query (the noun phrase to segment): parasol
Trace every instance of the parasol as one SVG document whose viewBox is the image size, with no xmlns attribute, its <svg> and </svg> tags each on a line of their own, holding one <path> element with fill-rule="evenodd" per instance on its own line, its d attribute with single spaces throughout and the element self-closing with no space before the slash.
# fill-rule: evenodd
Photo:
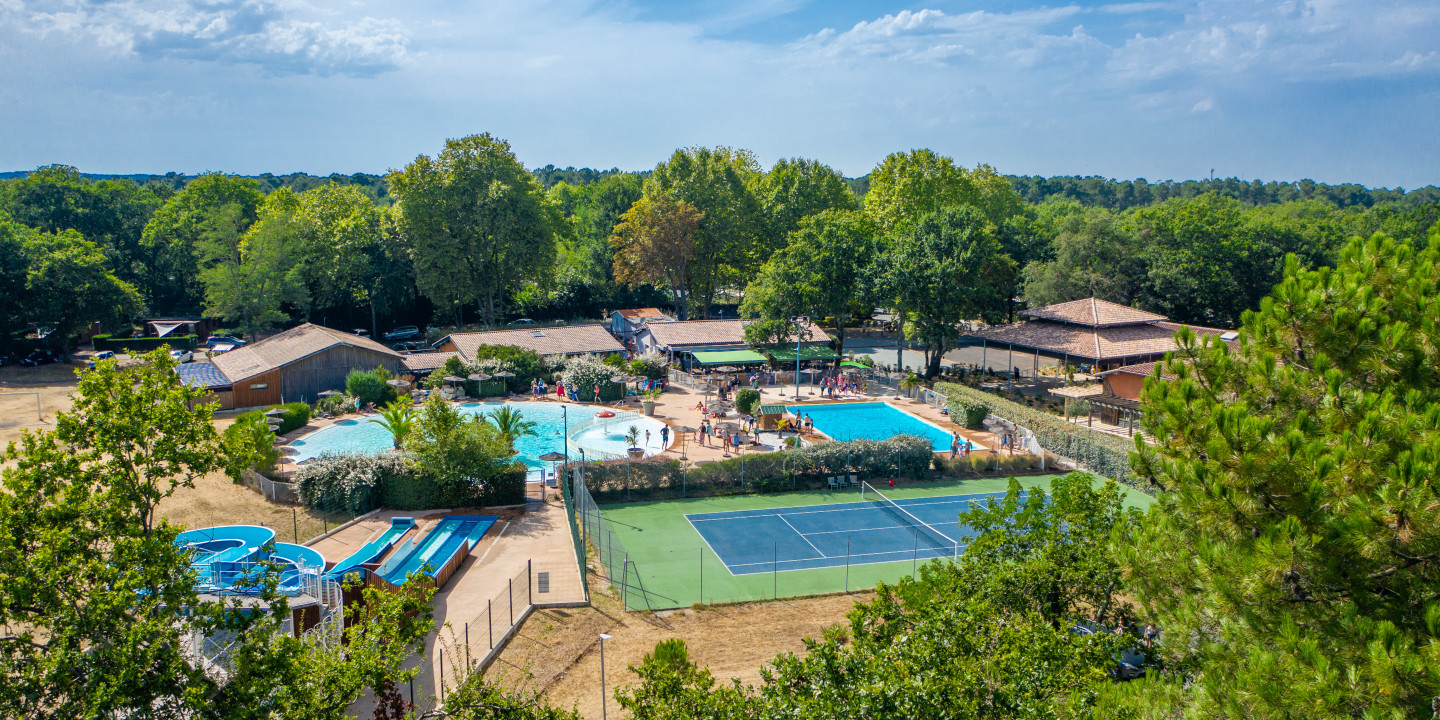
<svg viewBox="0 0 1440 720">
<path fill-rule="evenodd" d="M 469 374 L 468 379 L 472 381 L 482 382 L 491 379 L 492 376 L 482 373 Z"/>
<path fill-rule="evenodd" d="M 319 393 L 318 394 L 319 397 L 331 397 L 343 395 L 341 392 L 333 390 L 327 390 Z"/>
<path fill-rule="evenodd" d="M 285 409 L 277 406 L 270 409 L 265 412 L 264 415 L 273 417 L 285 415 L 288 412 Z"/>
</svg>

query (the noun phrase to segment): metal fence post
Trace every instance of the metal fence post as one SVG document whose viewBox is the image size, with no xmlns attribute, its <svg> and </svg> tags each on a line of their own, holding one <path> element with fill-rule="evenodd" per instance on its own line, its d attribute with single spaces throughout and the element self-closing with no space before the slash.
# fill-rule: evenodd
<svg viewBox="0 0 1440 720">
<path fill-rule="evenodd" d="M 912 550 L 912 580 L 915 576 L 918 565 L 918 528 L 914 533 L 914 544 Z"/>
<path fill-rule="evenodd" d="M 513 600 L 513 577 L 507 582 L 507 604 L 509 607 L 509 624 L 506 629 L 514 625 Z"/>
<path fill-rule="evenodd" d="M 845 575 L 845 593 L 848 593 L 848 580 L 850 572 L 851 542 L 851 537 L 847 536 L 846 570 Z"/>
<path fill-rule="evenodd" d="M 772 596 L 774 599 L 778 599 L 778 542 L 772 544 L 774 554 L 772 560 L 772 579 L 773 583 Z"/>
<path fill-rule="evenodd" d="M 628 597 L 628 552 L 622 556 L 622 577 L 621 581 L 622 601 L 622 611 L 625 611 L 628 607 L 627 601 Z"/>
<path fill-rule="evenodd" d="M 487 599 L 487 625 L 489 636 L 489 645 L 490 649 L 494 649 L 493 636 L 493 599 Z"/>
<path fill-rule="evenodd" d="M 527 559 L 527 605 L 532 604 L 534 591 L 533 586 L 533 576 L 532 567 L 533 559 Z"/>
<path fill-rule="evenodd" d="M 699 590 L 700 602 L 704 603 L 705 599 L 703 591 L 704 567 L 703 569 L 704 551 L 704 547 L 702 546 L 698 548 L 699 550 Z"/>
<path fill-rule="evenodd" d="M 466 663 L 467 671 L 470 669 L 471 663 L 470 642 L 468 632 L 468 622 L 466 622 L 464 626 L 464 630 L 466 658 Z"/>
</svg>

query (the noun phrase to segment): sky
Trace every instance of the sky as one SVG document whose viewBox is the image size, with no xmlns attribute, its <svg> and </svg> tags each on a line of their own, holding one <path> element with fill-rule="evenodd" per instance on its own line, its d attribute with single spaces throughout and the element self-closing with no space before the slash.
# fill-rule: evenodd
<svg viewBox="0 0 1440 720">
<path fill-rule="evenodd" d="M 1372 0 L 1039 3 L 1022 0 L 919 0 L 919 4 L 849 0 L 404 0 L 0 0 L 0 170 L 24 170 L 59 162 L 90 172 L 380 173 L 441 149 L 445 140 L 486 131 L 508 140 L 524 164 L 649 170 L 679 147 L 725 145 L 752 150 L 767 165 L 782 157 L 818 158 L 851 177 L 866 174 L 889 153 L 927 146 L 969 167 L 984 162 L 1004 173 L 1184 180 L 1214 176 L 1289 181 L 1302 179 L 1407 188 L 1440 183 L 1440 1 Z"/>
</svg>

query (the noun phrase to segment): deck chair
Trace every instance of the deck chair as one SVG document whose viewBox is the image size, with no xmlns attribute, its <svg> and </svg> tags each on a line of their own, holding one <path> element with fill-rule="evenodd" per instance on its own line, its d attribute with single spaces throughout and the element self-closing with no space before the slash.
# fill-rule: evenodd
<svg viewBox="0 0 1440 720">
<path fill-rule="evenodd" d="M 836 477 L 832 476 L 827 476 L 827 484 L 829 488 L 833 490 L 841 487 Z"/>
<path fill-rule="evenodd" d="M 859 487 L 858 474 L 853 473 L 849 475 L 848 486 L 851 487 Z"/>
</svg>

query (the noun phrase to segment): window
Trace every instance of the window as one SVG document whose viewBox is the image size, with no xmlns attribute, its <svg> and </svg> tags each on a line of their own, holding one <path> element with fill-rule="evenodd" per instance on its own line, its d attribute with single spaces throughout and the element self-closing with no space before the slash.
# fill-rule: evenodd
<svg viewBox="0 0 1440 720">
<path fill-rule="evenodd" d="M 533 330 L 529 333 L 534 337 L 539 338 L 543 338 L 547 336 L 541 331 L 539 330 Z"/>
<path fill-rule="evenodd" d="M 252 390 L 263 390 L 268 388 L 268 384 L 261 383 L 263 384 L 253 384 L 248 387 Z"/>
</svg>

